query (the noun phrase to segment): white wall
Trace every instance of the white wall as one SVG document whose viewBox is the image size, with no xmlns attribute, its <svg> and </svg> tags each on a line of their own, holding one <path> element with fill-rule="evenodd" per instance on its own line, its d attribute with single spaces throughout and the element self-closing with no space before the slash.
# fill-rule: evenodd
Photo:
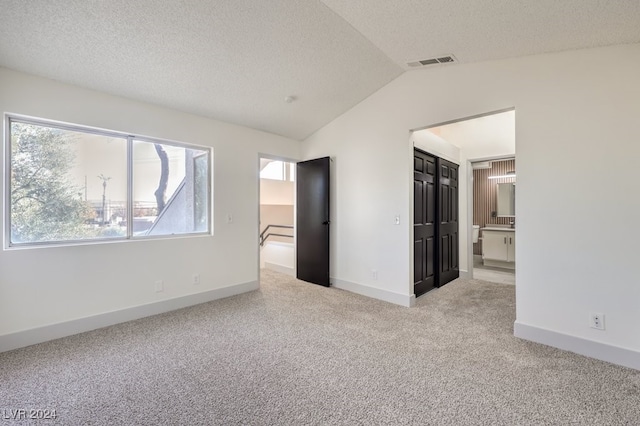
<svg viewBox="0 0 640 426">
<path fill-rule="evenodd" d="M 260 264 L 261 268 L 268 268 L 291 276 L 295 276 L 295 248 L 293 242 L 277 241 L 271 241 L 271 239 L 265 243 L 260 254 Z"/>
<path fill-rule="evenodd" d="M 640 291 L 634 266 L 640 234 L 637 218 L 640 207 L 640 182 L 636 172 L 640 146 L 636 138 L 640 132 L 640 45 L 635 44 L 471 64 L 462 64 L 407 72 L 304 141 L 303 159 L 330 155 L 335 158 L 332 191 L 332 275 L 336 281 L 348 281 L 358 290 L 372 289 L 381 294 L 411 296 L 411 187 L 409 130 L 515 106 L 518 172 L 517 321 L 517 335 L 640 368 L 640 308 Z M 588 314 L 592 311 L 606 314 L 606 332 L 588 328 Z M 393 225 L 394 214 L 400 214 L 402 226 Z M 377 268 L 379 280 L 373 280 L 369 270 Z M 461 228 L 468 226 L 462 215 Z M 474 156 L 461 152 L 461 158 Z"/>
<path fill-rule="evenodd" d="M 439 132 L 439 137 L 460 148 L 469 159 L 493 158 L 515 154 L 515 111 L 511 110 L 443 125 L 432 130 Z"/>
<path fill-rule="evenodd" d="M 299 143 L 289 139 L 221 122 L 58 83 L 0 68 L 0 111 L 27 115 L 178 141 L 214 148 L 214 236 L 154 240 L 62 247 L 7 250 L 0 252 L 0 349 L 17 346 L 16 333 L 64 322 L 179 298 L 194 294 L 218 295 L 231 294 L 225 288 L 237 285 L 239 290 L 256 287 L 258 278 L 258 152 L 291 158 L 299 158 Z M 164 280 L 165 292 L 155 293 L 154 287 L 155 280 Z M 193 273 L 200 273 L 201 283 L 196 286 L 191 283 Z M 227 224 L 226 214 L 233 214 L 233 224 Z M 201 299 L 190 296 L 183 300 L 195 302 Z M 51 337 L 65 333 L 58 327 Z M 76 322 L 76 330 L 82 330 L 84 325 Z M 4 199 L 1 208 L 4 220 Z M 96 327 L 105 322 L 96 321 Z"/>
<path fill-rule="evenodd" d="M 290 181 L 283 181 L 268 179 L 260 179 L 260 232 L 262 233 L 268 225 L 294 225 L 294 205 L 295 191 L 294 182 Z M 294 229 L 270 228 L 271 233 L 279 233 L 287 235 L 294 235 Z M 293 243 L 293 239 L 284 237 L 270 236 L 268 241 L 276 241 L 288 243 Z M 261 267 L 264 267 L 264 248 L 261 251 Z M 292 259 L 289 263 L 293 263 Z"/>
<path fill-rule="evenodd" d="M 283 181 L 268 179 L 260 179 L 260 204 L 279 205 L 288 205 L 293 206 L 294 202 L 294 192 L 295 194 L 294 182 L 288 181 Z"/>
<path fill-rule="evenodd" d="M 451 141 L 433 133 L 428 130 L 419 130 L 412 133 L 411 139 L 415 147 L 449 161 L 459 164 L 460 162 L 460 150 L 459 145 L 457 145 Z"/>
</svg>

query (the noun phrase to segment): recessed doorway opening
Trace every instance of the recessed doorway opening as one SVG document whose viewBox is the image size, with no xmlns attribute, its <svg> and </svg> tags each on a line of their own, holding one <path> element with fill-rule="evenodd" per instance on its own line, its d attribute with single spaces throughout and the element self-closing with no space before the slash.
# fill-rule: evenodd
<svg viewBox="0 0 640 426">
<path fill-rule="evenodd" d="M 438 124 L 415 130 L 410 134 L 413 147 L 430 153 L 459 165 L 459 243 L 460 253 L 459 272 L 461 277 L 483 279 L 489 281 L 515 283 L 515 212 L 498 220 L 497 201 L 497 183 L 514 182 L 515 179 L 498 180 L 485 178 L 485 185 L 496 186 L 490 207 L 489 220 L 482 220 L 474 214 L 474 204 L 476 199 L 486 195 L 479 195 L 475 189 L 474 169 L 482 163 L 489 164 L 494 161 L 509 159 L 513 162 L 512 169 L 505 170 L 505 174 L 511 171 L 515 172 L 515 109 L 511 108 Z M 505 256 L 497 256 L 504 263 L 489 265 L 496 253 L 487 255 L 488 262 L 484 263 L 483 254 L 475 254 L 482 250 L 482 243 L 478 243 L 474 236 L 482 239 L 485 229 L 489 238 L 494 237 L 488 232 L 493 228 L 507 227 L 511 231 L 497 230 L 513 233 L 511 239 L 507 238 Z M 489 272 L 506 273 L 509 277 L 482 276 L 482 272 L 474 275 L 474 260 L 477 269 L 484 268 Z M 414 243 L 411 247 L 414 275 L 416 274 Z M 488 268 L 501 268 L 493 271 Z M 490 216 L 495 211 L 495 217 Z M 504 235 L 500 235 L 504 241 Z"/>
<path fill-rule="evenodd" d="M 259 227 L 260 235 L 259 239 L 260 267 L 277 271 L 288 275 L 295 276 L 296 253 L 295 246 L 295 175 L 296 163 L 286 161 L 261 157 L 260 162 L 260 194 Z"/>
<path fill-rule="evenodd" d="M 515 247 L 516 243 L 515 220 L 516 168 L 515 158 L 500 158 L 472 163 L 473 187 L 473 275 L 476 279 L 507 284 L 515 284 Z"/>
</svg>

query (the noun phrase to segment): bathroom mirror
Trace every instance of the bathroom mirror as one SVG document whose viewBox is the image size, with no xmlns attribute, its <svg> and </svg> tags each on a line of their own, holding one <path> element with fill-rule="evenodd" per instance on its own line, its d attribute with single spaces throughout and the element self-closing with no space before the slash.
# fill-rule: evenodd
<svg viewBox="0 0 640 426">
<path fill-rule="evenodd" d="M 497 183 L 497 217 L 515 217 L 515 183 Z"/>
</svg>

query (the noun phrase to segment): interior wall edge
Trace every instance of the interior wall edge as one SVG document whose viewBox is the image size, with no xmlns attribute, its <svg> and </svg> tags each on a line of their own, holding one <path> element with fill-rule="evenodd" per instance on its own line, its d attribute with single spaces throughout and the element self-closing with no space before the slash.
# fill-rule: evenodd
<svg viewBox="0 0 640 426">
<path fill-rule="evenodd" d="M 331 277 L 332 287 L 383 301 L 406 307 L 410 307 L 414 306 L 415 300 L 415 295 L 407 295 L 401 294 L 378 288 L 376 288 L 362 284 L 352 282 Z"/>
<path fill-rule="evenodd" d="M 20 331 L 7 334 L 0 336 L 0 353 L 77 334 L 147 317 L 172 311 L 244 293 L 259 289 L 258 281 L 252 281 L 228 286 L 199 293 L 192 294 L 113 311 Z"/>
<path fill-rule="evenodd" d="M 638 370 L 640 370 L 640 352 L 604 343 L 565 334 L 514 321 L 514 336 L 519 338 L 553 347 L 614 364 Z"/>
</svg>

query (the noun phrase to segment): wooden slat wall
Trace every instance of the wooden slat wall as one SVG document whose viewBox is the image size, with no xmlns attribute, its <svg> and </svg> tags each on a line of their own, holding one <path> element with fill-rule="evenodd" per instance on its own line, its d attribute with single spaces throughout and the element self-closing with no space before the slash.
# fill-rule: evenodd
<svg viewBox="0 0 640 426">
<path fill-rule="evenodd" d="M 512 218 L 504 218 L 492 217 L 492 212 L 497 211 L 497 184 L 502 183 L 513 182 L 514 178 L 496 179 L 488 179 L 489 176 L 502 175 L 515 170 L 515 159 L 494 161 L 493 160 L 491 169 L 479 169 L 473 170 L 473 224 L 480 225 L 480 228 L 492 224 L 509 224 Z M 482 255 L 481 240 L 474 245 L 474 255 Z"/>
</svg>

